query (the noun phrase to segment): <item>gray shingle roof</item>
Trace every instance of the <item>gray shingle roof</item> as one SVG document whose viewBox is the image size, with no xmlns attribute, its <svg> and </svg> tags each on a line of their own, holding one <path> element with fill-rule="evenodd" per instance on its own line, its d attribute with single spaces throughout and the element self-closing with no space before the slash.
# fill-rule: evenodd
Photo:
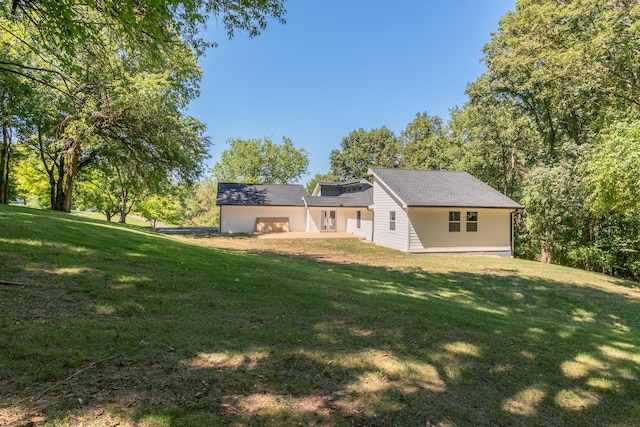
<svg viewBox="0 0 640 427">
<path fill-rule="evenodd" d="M 269 206 L 305 206 L 301 198 L 306 195 L 305 188 L 301 185 L 251 184 L 219 182 L 218 186 L 216 204 L 221 205 Z"/>
<path fill-rule="evenodd" d="M 308 206 L 321 207 L 367 207 L 373 203 L 373 188 L 370 188 L 364 191 L 349 193 L 344 193 L 338 196 L 305 196 L 305 200 Z"/>
<path fill-rule="evenodd" d="M 414 170 L 371 168 L 368 173 L 372 174 L 376 180 L 395 194 L 405 206 L 458 207 L 501 208 L 521 209 L 521 205 L 466 172 L 423 170 Z"/>
</svg>

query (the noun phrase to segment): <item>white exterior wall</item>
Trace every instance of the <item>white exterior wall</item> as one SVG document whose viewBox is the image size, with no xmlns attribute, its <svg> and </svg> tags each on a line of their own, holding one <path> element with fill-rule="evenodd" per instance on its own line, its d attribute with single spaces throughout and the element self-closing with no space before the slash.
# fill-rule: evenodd
<svg viewBox="0 0 640 427">
<path fill-rule="evenodd" d="M 306 210 L 306 226 L 305 231 L 315 233 L 320 232 L 321 226 L 321 213 L 322 208 L 308 207 Z"/>
<path fill-rule="evenodd" d="M 374 219 L 373 241 L 379 245 L 408 252 L 409 248 L 408 245 L 409 223 L 407 213 L 400 203 L 390 194 L 376 180 L 373 185 Z M 396 221 L 395 230 L 390 230 L 389 219 L 391 210 L 396 212 Z"/>
<path fill-rule="evenodd" d="M 361 236 L 371 241 L 372 223 L 372 213 L 365 208 L 324 207 L 308 207 L 306 218 L 306 232 L 322 232 L 321 215 L 321 211 L 336 211 L 336 232 L 345 232 Z M 357 227 L 357 211 L 361 210 L 361 226 L 359 230 Z"/>
<path fill-rule="evenodd" d="M 352 234 L 360 236 L 371 242 L 372 237 L 373 221 L 372 223 L 373 213 L 365 208 L 349 208 L 344 210 L 344 213 L 346 221 L 346 232 Z M 360 228 L 357 228 L 357 211 L 361 212 Z"/>
<path fill-rule="evenodd" d="M 305 207 L 277 206 L 234 206 L 222 205 L 220 214 L 220 229 L 221 233 L 231 233 L 252 232 L 256 232 L 256 219 L 260 217 L 289 217 L 289 231 L 305 231 Z"/>
<path fill-rule="evenodd" d="M 408 212 L 411 222 L 409 233 L 409 252 L 511 252 L 511 210 L 507 209 L 450 208 L 410 208 Z M 466 232 L 466 214 L 469 210 L 478 212 L 477 232 Z M 449 232 L 449 211 L 459 211 L 461 219 L 459 232 Z"/>
</svg>

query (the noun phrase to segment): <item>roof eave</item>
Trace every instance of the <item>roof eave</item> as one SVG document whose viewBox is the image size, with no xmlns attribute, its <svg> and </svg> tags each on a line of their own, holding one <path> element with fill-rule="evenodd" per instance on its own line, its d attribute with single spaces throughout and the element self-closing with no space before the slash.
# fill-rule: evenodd
<svg viewBox="0 0 640 427">
<path fill-rule="evenodd" d="M 374 172 L 372 168 L 368 168 L 367 174 L 371 175 L 374 177 L 374 181 L 378 181 L 384 188 L 390 192 L 393 197 L 398 201 L 403 209 L 407 209 L 409 207 L 406 202 L 393 191 L 378 175 Z"/>
<path fill-rule="evenodd" d="M 513 209 L 518 210 L 525 208 L 519 204 L 519 207 L 513 206 L 490 206 L 474 205 L 460 204 L 454 205 L 456 204 L 448 205 L 414 205 L 413 204 L 405 207 L 412 208 L 422 207 L 427 208 L 464 208 L 487 209 Z"/>
</svg>

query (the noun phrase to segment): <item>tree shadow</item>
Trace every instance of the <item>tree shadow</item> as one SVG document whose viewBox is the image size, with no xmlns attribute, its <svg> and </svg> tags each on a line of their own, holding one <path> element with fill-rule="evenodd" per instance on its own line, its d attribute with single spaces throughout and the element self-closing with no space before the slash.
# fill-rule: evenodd
<svg viewBox="0 0 640 427">
<path fill-rule="evenodd" d="M 55 245 L 40 241 L 38 255 L 32 255 L 35 242 L 21 239 L 21 231 L 4 232 L 0 253 L 3 259 L 20 260 L 19 265 L 0 264 L 1 278 L 25 285 L 0 285 L 2 319 L 0 336 L 0 413 L 17 412 L 14 422 L 26 424 L 36 414 L 48 421 L 78 424 L 83 420 L 112 418 L 120 422 L 153 425 L 579 425 L 607 424 L 634 425 L 640 417 L 640 333 L 640 297 L 635 290 L 617 293 L 504 271 L 443 273 L 335 263 L 306 256 L 223 251 L 115 228 L 108 235 L 98 234 L 92 224 L 72 223 Z"/>
</svg>

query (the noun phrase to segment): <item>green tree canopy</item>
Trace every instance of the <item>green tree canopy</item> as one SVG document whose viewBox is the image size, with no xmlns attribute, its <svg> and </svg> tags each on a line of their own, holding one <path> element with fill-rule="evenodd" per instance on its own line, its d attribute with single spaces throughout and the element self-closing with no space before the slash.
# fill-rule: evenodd
<svg viewBox="0 0 640 427">
<path fill-rule="evenodd" d="M 111 0 L 0 0 L 0 19 L 23 23 L 37 28 L 28 39 L 21 39 L 41 52 L 53 53 L 62 62 L 70 62 L 84 46 L 102 43 L 103 29 L 118 35 L 126 44 L 126 52 L 149 53 L 154 54 L 173 43 L 174 36 L 178 35 L 184 41 L 200 51 L 209 44 L 198 37 L 198 31 L 206 27 L 207 19 L 221 23 L 230 38 L 238 31 L 244 32 L 251 37 L 258 35 L 265 29 L 271 18 L 284 23 L 284 0 L 139 0 L 133 1 Z M 7 63 L 0 63 L 0 69 L 14 71 Z"/>
<path fill-rule="evenodd" d="M 613 211 L 630 215 L 640 215 L 640 120 L 630 122 L 619 122 L 612 125 L 606 131 L 601 133 L 599 140 L 588 158 L 589 180 L 592 187 L 590 202 L 596 213 L 603 215 Z"/>
<path fill-rule="evenodd" d="M 104 161 L 121 164 L 121 159 L 136 165 L 136 169 L 148 184 L 166 180 L 170 175 L 180 179 L 195 179 L 201 171 L 201 161 L 206 155 L 207 140 L 203 135 L 205 125 L 183 114 L 186 104 L 197 94 L 196 88 L 201 74 L 192 50 L 185 45 L 176 45 L 166 57 L 168 64 L 149 67 L 123 54 L 118 44 L 105 41 L 101 47 L 99 60 L 92 55 L 80 55 L 75 60 L 88 71 L 75 75 L 70 79 L 52 81 L 56 84 L 65 86 L 68 91 L 46 90 L 49 109 L 40 116 L 34 127 L 35 135 L 30 140 L 32 149 L 41 159 L 51 184 L 51 208 L 57 210 L 70 212 L 75 179 L 89 164 Z"/>
<path fill-rule="evenodd" d="M 307 183 L 305 187 L 308 194 L 312 194 L 316 186 L 320 182 L 336 182 L 340 181 L 340 178 L 331 172 L 324 174 L 318 173 Z"/>
<path fill-rule="evenodd" d="M 402 147 L 402 154 L 401 167 L 411 169 L 429 169 L 433 170 L 446 169 L 451 168 L 455 154 L 451 139 L 447 136 L 447 129 L 440 118 L 436 116 L 431 116 L 425 113 L 417 113 L 413 121 L 408 124 L 400 136 L 399 140 Z"/>
<path fill-rule="evenodd" d="M 182 205 L 184 221 L 186 225 L 193 226 L 212 226 L 219 225 L 219 209 L 216 205 L 217 191 L 217 183 L 209 177 L 207 177 L 191 185 L 181 187 L 182 197 L 183 201 Z"/>
<path fill-rule="evenodd" d="M 212 174 L 217 181 L 271 184 L 284 184 L 296 182 L 306 174 L 309 161 L 305 150 L 294 146 L 292 141 L 288 137 L 283 137 L 281 145 L 275 144 L 269 137 L 262 139 L 232 139 L 227 142 L 231 147 L 223 151 L 220 161 L 215 164 L 212 169 Z"/>
<path fill-rule="evenodd" d="M 341 141 L 341 150 L 332 150 L 330 154 L 330 162 L 331 172 L 341 180 L 361 179 L 365 177 L 370 167 L 398 168 L 400 164 L 401 154 L 401 147 L 398 139 L 390 129 L 383 127 L 366 131 L 361 128 L 352 132 Z"/>
</svg>

